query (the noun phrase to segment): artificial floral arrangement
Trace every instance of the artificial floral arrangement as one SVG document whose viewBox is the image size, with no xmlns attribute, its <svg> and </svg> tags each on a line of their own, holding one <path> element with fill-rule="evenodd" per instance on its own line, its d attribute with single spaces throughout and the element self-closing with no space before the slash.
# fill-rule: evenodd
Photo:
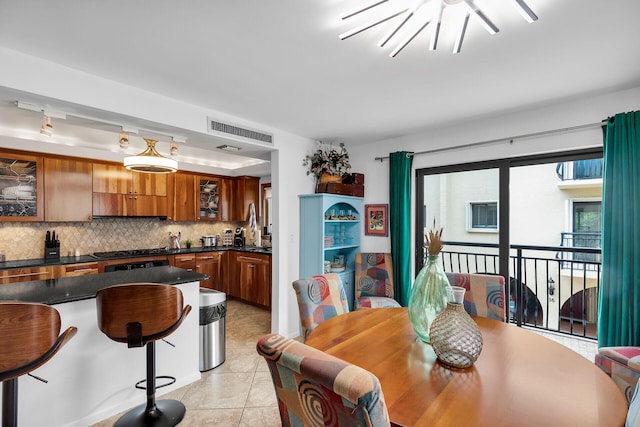
<svg viewBox="0 0 640 427">
<path fill-rule="evenodd" d="M 349 155 L 343 143 L 339 143 L 340 149 L 336 149 L 331 145 L 328 149 L 324 147 L 318 149 L 310 155 L 305 156 L 303 160 L 303 166 L 308 167 L 307 175 L 312 174 L 319 180 L 323 173 L 327 173 L 341 176 L 345 174 L 350 170 L 351 166 L 349 162 Z"/>
</svg>

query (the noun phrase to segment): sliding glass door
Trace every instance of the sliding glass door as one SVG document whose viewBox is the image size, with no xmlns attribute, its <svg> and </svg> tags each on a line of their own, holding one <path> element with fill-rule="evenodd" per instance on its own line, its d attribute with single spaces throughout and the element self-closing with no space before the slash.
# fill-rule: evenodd
<svg viewBox="0 0 640 427">
<path fill-rule="evenodd" d="M 594 338 L 600 270 L 602 149 L 447 166 L 416 171 L 416 247 L 415 272 L 419 271 L 425 260 L 424 234 L 434 225 L 444 228 L 445 246 L 441 257 L 445 271 L 493 274 L 500 274 L 506 278 L 506 293 L 510 322 Z"/>
</svg>

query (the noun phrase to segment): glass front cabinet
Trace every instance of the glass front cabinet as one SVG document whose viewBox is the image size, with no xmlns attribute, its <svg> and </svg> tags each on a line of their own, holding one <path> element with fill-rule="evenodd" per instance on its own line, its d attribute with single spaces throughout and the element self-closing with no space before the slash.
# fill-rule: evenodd
<svg viewBox="0 0 640 427">
<path fill-rule="evenodd" d="M 43 221 L 42 176 L 42 158 L 33 156 L 4 153 L 0 155 L 0 221 Z"/>
<path fill-rule="evenodd" d="M 319 274 L 332 272 L 340 275 L 349 303 L 350 310 L 352 311 L 355 291 L 354 286 L 355 254 L 360 251 L 362 198 L 329 194 L 300 195 L 300 277 L 304 278 Z"/>
</svg>

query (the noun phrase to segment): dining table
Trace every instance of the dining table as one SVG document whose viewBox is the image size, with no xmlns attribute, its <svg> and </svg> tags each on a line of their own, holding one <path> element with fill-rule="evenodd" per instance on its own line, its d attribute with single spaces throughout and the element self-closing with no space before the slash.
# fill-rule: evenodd
<svg viewBox="0 0 640 427">
<path fill-rule="evenodd" d="M 618 427 L 624 425 L 627 412 L 626 402 L 621 392 L 611 379 L 588 359 L 567 347 L 532 331 L 515 325 L 486 318 L 471 316 L 481 331 L 483 342 L 481 354 L 471 367 L 462 369 L 451 368 L 439 362 L 431 346 L 418 338 L 410 323 L 407 308 L 378 308 L 354 311 L 336 316 L 319 324 L 307 337 L 306 344 L 370 371 L 379 379 L 391 422 L 402 426 L 461 427 Z"/>
</svg>

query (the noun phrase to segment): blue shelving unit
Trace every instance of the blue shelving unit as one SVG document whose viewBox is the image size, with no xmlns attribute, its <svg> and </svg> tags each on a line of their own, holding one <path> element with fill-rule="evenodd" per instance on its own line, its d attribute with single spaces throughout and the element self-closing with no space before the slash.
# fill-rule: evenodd
<svg viewBox="0 0 640 427">
<path fill-rule="evenodd" d="M 336 271 L 340 276 L 348 298 L 350 311 L 352 310 L 355 292 L 354 283 L 355 254 L 360 251 L 362 207 L 363 199 L 359 197 L 345 196 L 321 193 L 321 194 L 300 195 L 300 277 L 308 277 L 324 273 L 325 261 L 332 262 L 340 258 L 344 259 L 346 271 Z"/>
</svg>

